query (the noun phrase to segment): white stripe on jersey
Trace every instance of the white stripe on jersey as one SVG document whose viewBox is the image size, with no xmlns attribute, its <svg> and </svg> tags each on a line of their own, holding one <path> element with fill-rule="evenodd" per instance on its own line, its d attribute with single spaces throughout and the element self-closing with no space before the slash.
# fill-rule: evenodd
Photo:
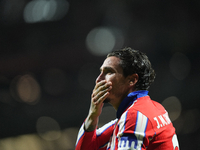
<svg viewBox="0 0 200 150">
<path fill-rule="evenodd" d="M 125 129 L 125 124 L 127 116 L 128 111 L 125 111 L 121 116 L 118 124 L 119 126 L 119 130 L 117 136 L 118 137 L 122 136 Z"/>
<path fill-rule="evenodd" d="M 134 133 L 138 140 L 143 140 L 143 138 L 145 135 L 145 133 L 148 121 L 148 118 L 140 112 L 138 110 L 137 115 L 137 117 L 135 130 Z"/>
<path fill-rule="evenodd" d="M 79 131 L 77 138 L 76 144 L 76 146 L 78 142 L 85 132 L 84 129 L 84 123 L 83 123 Z"/>
<path fill-rule="evenodd" d="M 110 122 L 106 124 L 100 128 L 96 130 L 96 135 L 99 136 L 107 129 L 116 123 L 118 119 L 114 119 L 116 120 L 113 120 Z"/>
<path fill-rule="evenodd" d="M 137 115 L 136 122 L 135 131 L 133 131 L 135 136 L 137 139 L 135 139 L 133 135 L 130 135 L 119 137 L 118 150 L 141 150 L 141 147 L 143 142 L 143 138 L 145 135 L 145 133 L 148 121 L 148 118 L 140 112 L 138 110 Z M 124 129 L 120 130 L 123 131 L 123 130 Z M 121 133 L 123 133 L 122 131 Z"/>
</svg>

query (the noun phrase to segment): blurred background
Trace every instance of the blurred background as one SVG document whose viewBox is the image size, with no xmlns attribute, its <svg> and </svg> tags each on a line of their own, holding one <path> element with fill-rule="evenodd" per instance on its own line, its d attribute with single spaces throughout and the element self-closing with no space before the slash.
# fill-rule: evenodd
<svg viewBox="0 0 200 150">
<path fill-rule="evenodd" d="M 176 130 L 178 137 L 181 150 L 196 149 L 200 149 L 200 94 L 199 90 L 200 78 L 200 69 L 199 64 L 200 54 L 199 50 L 200 44 L 200 0 L 194 0 L 176 1 L 170 0 L 166 1 L 152 0 L 94 0 L 86 0 L 82 1 L 78 0 L 0 0 L 0 150 L 73 150 L 79 128 L 87 115 L 90 103 L 90 95 L 95 83 L 95 80 L 99 73 L 99 69 L 107 53 L 113 50 L 125 47 L 130 47 L 141 50 L 147 54 L 156 72 L 157 76 L 149 91 L 151 98 L 163 104 L 167 110 Z M 115 118 L 115 111 L 110 105 L 105 105 L 100 121 L 101 125 Z"/>
</svg>

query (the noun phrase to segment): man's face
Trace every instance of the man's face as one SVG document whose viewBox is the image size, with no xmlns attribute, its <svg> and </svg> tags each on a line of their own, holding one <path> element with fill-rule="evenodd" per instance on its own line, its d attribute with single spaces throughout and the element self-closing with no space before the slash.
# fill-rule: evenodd
<svg viewBox="0 0 200 150">
<path fill-rule="evenodd" d="M 97 83 L 103 80 L 105 80 L 108 82 L 110 81 L 112 84 L 112 88 L 108 97 L 105 101 L 105 102 L 109 102 L 114 108 L 118 108 L 119 105 L 123 99 L 127 96 L 130 91 L 130 87 L 129 83 L 130 83 L 129 77 L 124 78 L 122 67 L 118 64 L 120 63 L 120 59 L 116 57 L 112 56 L 107 58 L 106 58 L 103 64 L 100 69 L 101 72 L 99 76 L 97 77 L 96 82 Z"/>
</svg>

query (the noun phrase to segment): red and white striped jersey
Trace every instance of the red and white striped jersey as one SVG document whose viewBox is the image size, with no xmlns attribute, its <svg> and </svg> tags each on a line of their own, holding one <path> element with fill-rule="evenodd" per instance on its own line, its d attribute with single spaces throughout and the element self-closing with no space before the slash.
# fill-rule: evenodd
<svg viewBox="0 0 200 150">
<path fill-rule="evenodd" d="M 179 150 L 179 146 L 175 130 L 168 116 L 167 112 L 161 104 L 150 99 L 151 98 L 147 95 L 148 91 L 137 91 L 129 94 L 123 101 L 120 105 L 117 112 L 117 119 L 113 120 L 102 127 L 91 132 L 84 131 L 84 122 L 79 131 L 76 144 L 76 150 L 137 150 Z"/>
</svg>

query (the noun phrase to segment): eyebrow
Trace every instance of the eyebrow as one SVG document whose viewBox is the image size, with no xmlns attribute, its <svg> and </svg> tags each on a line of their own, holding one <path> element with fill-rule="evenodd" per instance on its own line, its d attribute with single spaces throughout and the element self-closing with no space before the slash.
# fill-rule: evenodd
<svg viewBox="0 0 200 150">
<path fill-rule="evenodd" d="M 104 67 L 99 69 L 101 70 L 99 71 L 105 70 L 109 70 L 116 71 L 111 67 Z"/>
</svg>

